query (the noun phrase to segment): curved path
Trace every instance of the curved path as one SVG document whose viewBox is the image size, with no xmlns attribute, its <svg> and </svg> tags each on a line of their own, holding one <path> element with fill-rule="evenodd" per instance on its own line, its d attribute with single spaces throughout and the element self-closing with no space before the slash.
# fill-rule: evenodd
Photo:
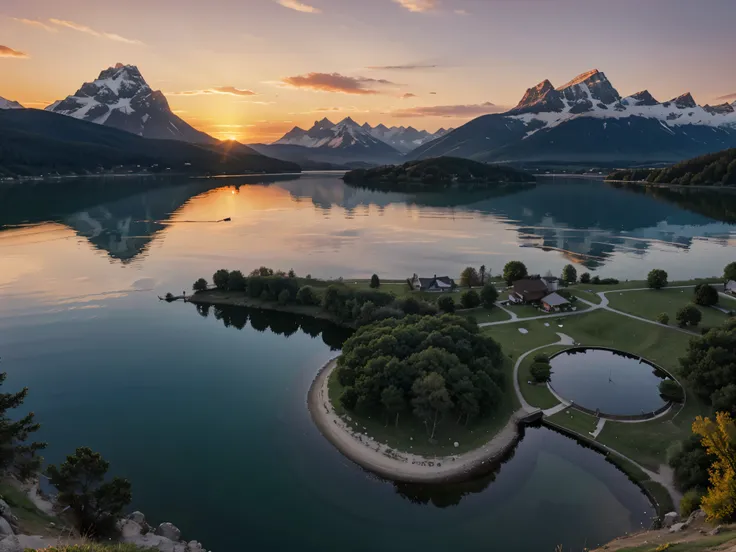
<svg viewBox="0 0 736 552">
<path fill-rule="evenodd" d="M 537 347 L 526 352 L 519 356 L 514 366 L 513 373 L 513 378 L 514 388 L 518 399 L 523 409 L 530 413 L 539 410 L 538 408 L 531 405 L 526 401 L 522 393 L 518 379 L 518 371 L 521 364 L 527 356 L 535 352 L 548 347 L 556 345 L 574 345 L 574 341 L 571 337 L 561 333 L 556 333 L 561 339 L 557 342 L 556 342 Z"/>
</svg>

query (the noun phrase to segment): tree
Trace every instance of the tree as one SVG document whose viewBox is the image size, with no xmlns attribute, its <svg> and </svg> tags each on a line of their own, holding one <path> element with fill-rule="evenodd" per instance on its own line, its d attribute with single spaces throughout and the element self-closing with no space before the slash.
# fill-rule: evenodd
<svg viewBox="0 0 736 552">
<path fill-rule="evenodd" d="M 379 288 L 380 286 L 380 280 L 378 276 L 379 275 L 373 274 L 370 281 L 370 288 L 375 289 Z"/>
<path fill-rule="evenodd" d="M 710 401 L 716 391 L 724 389 L 730 384 L 736 384 L 736 319 L 730 319 L 722 327 L 709 330 L 706 334 L 690 339 L 686 355 L 680 361 L 682 375 L 687 379 L 689 386 L 702 400 Z"/>
<path fill-rule="evenodd" d="M 437 300 L 437 305 L 440 310 L 445 313 L 455 313 L 455 303 L 453 297 L 449 295 L 443 295 Z"/>
<path fill-rule="evenodd" d="M 359 396 L 354 387 L 345 387 L 339 399 L 341 404 L 345 409 L 350 410 L 354 409 L 358 401 Z"/>
<path fill-rule="evenodd" d="M 219 269 L 213 276 L 213 282 L 218 290 L 227 290 L 228 286 L 228 281 L 230 272 L 225 269 Z"/>
<path fill-rule="evenodd" d="M 461 303 L 464 309 L 470 309 L 475 308 L 479 306 L 481 301 L 480 297 L 475 290 L 468 290 L 461 295 Z"/>
<path fill-rule="evenodd" d="M 689 304 L 679 309 L 676 315 L 676 320 L 681 328 L 688 325 L 697 326 L 701 320 L 702 316 L 701 311 L 691 304 Z"/>
<path fill-rule="evenodd" d="M 288 290 L 284 289 L 278 294 L 277 300 L 279 305 L 285 305 L 289 302 L 290 298 L 290 294 Z"/>
<path fill-rule="evenodd" d="M 562 275 L 562 280 L 569 284 L 575 283 L 577 280 L 577 271 L 573 265 L 569 264 L 563 268 Z"/>
<path fill-rule="evenodd" d="M 287 276 L 290 278 L 296 278 L 296 274 L 293 268 L 288 270 Z"/>
<path fill-rule="evenodd" d="M 533 362 L 538 363 L 545 363 L 549 364 L 550 360 L 548 355 L 543 353 L 539 353 L 534 356 Z"/>
<path fill-rule="evenodd" d="M 24 388 L 20 391 L 15 393 L 0 393 L 0 470 L 5 471 L 16 467 L 22 480 L 36 474 L 43 459 L 35 454 L 46 447 L 46 443 L 38 442 L 27 442 L 30 434 L 35 433 L 40 428 L 40 424 L 35 421 L 35 414 L 31 412 L 19 418 L 17 415 L 10 417 L 8 411 L 21 407 L 28 394 L 28 388 Z M 7 374 L 3 372 L 0 376 L 0 386 L 6 381 Z"/>
<path fill-rule="evenodd" d="M 691 513 L 700 508 L 700 505 L 703 497 L 703 493 L 693 488 L 685 493 L 680 501 L 680 514 L 683 519 L 690 516 Z"/>
<path fill-rule="evenodd" d="M 503 272 L 503 277 L 508 285 L 512 285 L 515 281 L 523 279 L 528 276 L 527 268 L 522 262 L 518 261 L 509 261 L 505 266 Z"/>
<path fill-rule="evenodd" d="M 589 284 L 591 279 L 590 273 L 586 272 L 580 276 L 580 283 L 587 284 Z"/>
<path fill-rule="evenodd" d="M 727 265 L 724 269 L 724 273 L 723 278 L 726 281 L 736 281 L 736 262 L 732 262 Z"/>
<path fill-rule="evenodd" d="M 442 376 L 435 372 L 431 372 L 422 378 L 415 381 L 412 387 L 412 390 L 415 397 L 412 401 L 412 405 L 417 416 L 424 421 L 426 427 L 429 435 L 429 439 L 433 441 L 437 426 L 443 415 L 452 409 L 453 405 L 452 400 L 445 384 L 445 380 Z"/>
<path fill-rule="evenodd" d="M 660 394 L 665 400 L 680 403 L 684 401 L 684 392 L 681 386 L 676 381 L 669 379 L 664 379 L 659 385 L 659 390 Z"/>
<path fill-rule="evenodd" d="M 685 492 L 691 489 L 700 489 L 704 490 L 708 487 L 709 479 L 708 470 L 716 458 L 708 454 L 698 435 L 694 434 L 684 440 L 676 452 L 670 457 L 668 462 L 674 473 L 674 481 L 676 486 L 680 491 Z"/>
<path fill-rule="evenodd" d="M 473 267 L 468 266 L 464 269 L 461 274 L 460 281 L 460 285 L 463 286 L 470 287 L 479 285 L 480 281 L 480 277 L 477 270 Z"/>
<path fill-rule="evenodd" d="M 492 283 L 488 282 L 483 287 L 480 294 L 481 303 L 485 308 L 490 309 L 494 307 L 499 295 L 495 287 Z"/>
<path fill-rule="evenodd" d="M 481 286 L 485 284 L 485 280 L 487 275 L 487 270 L 485 265 L 481 265 L 480 270 L 479 268 L 480 284 Z"/>
<path fill-rule="evenodd" d="M 391 385 L 383 390 L 381 394 L 381 402 L 386 409 L 389 416 L 395 414 L 395 426 L 398 427 L 400 413 L 407 407 L 403 390 L 393 385 Z"/>
<path fill-rule="evenodd" d="M 66 461 L 58 467 L 54 465 L 49 466 L 46 471 L 50 482 L 58 491 L 57 501 L 60 505 L 68 507 L 74 517 L 77 528 L 81 534 L 99 537 L 111 534 L 114 530 L 116 519 L 132 499 L 130 481 L 116 477 L 109 481 L 104 481 L 110 464 L 99 454 L 86 447 L 79 447 L 73 455 L 67 456 Z"/>
<path fill-rule="evenodd" d="M 530 372 L 533 380 L 537 383 L 548 383 L 551 379 L 551 366 L 549 363 L 539 362 L 534 362 L 530 368 Z"/>
<path fill-rule="evenodd" d="M 230 291 L 245 291 L 247 283 L 247 281 L 241 271 L 236 270 L 229 273 L 227 285 L 227 289 Z"/>
<path fill-rule="evenodd" d="M 703 306 L 712 306 L 717 304 L 719 300 L 719 293 L 714 287 L 708 284 L 698 284 L 694 291 L 694 303 Z"/>
<path fill-rule="evenodd" d="M 669 316 L 668 314 L 663 312 L 658 315 L 656 320 L 661 324 L 668 325 L 669 323 Z"/>
<path fill-rule="evenodd" d="M 648 273 L 647 280 L 648 286 L 652 289 L 658 290 L 663 288 L 667 285 L 668 281 L 668 276 L 666 271 L 659 269 L 653 269 Z"/>
<path fill-rule="evenodd" d="M 249 275 L 250 276 L 258 276 L 265 277 L 271 276 L 275 275 L 273 269 L 263 266 L 253 270 Z"/>
<path fill-rule="evenodd" d="M 319 297 L 311 286 L 302 286 L 297 293 L 297 302 L 303 305 L 310 306 L 315 305 L 319 305 L 320 301 Z"/>
<path fill-rule="evenodd" d="M 705 512 L 709 521 L 723 521 L 730 520 L 736 511 L 736 427 L 729 413 L 718 412 L 715 421 L 698 416 L 693 423 L 692 428 L 693 432 L 701 437 L 702 444 L 708 453 L 716 458 L 709 470 L 709 480 L 710 486 L 701 503 L 701 507 Z"/>
<path fill-rule="evenodd" d="M 717 412 L 728 412 L 736 416 L 736 383 L 730 383 L 712 393 L 711 399 L 713 410 Z"/>
<path fill-rule="evenodd" d="M 206 291 L 208 287 L 207 281 L 203 278 L 199 278 L 193 285 L 192 287 L 193 291 L 198 292 Z"/>
</svg>

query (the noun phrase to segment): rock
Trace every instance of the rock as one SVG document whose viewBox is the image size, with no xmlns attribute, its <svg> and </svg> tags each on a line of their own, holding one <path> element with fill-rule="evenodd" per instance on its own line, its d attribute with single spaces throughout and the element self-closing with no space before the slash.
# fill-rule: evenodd
<svg viewBox="0 0 736 552">
<path fill-rule="evenodd" d="M 127 519 L 135 522 L 141 526 L 143 534 L 150 531 L 150 527 L 143 513 L 139 511 L 136 511 L 127 516 Z"/>
<path fill-rule="evenodd" d="M 173 541 L 180 541 L 181 532 L 178 528 L 169 522 L 165 522 L 160 524 L 155 531 L 155 535 L 162 536 L 169 539 Z"/>
<path fill-rule="evenodd" d="M 685 521 L 681 523 L 676 523 L 671 526 L 669 530 L 670 533 L 675 533 L 680 532 L 686 529 L 687 529 L 688 525 Z"/>
<path fill-rule="evenodd" d="M 4 500 L 0 499 L 0 517 L 1 517 L 8 519 L 11 515 L 12 517 L 12 512 L 10 507 Z"/>
<path fill-rule="evenodd" d="M 143 530 L 142 526 L 138 523 L 130 519 L 123 519 L 118 524 L 118 528 L 123 539 L 132 539 L 143 534 Z"/>
<path fill-rule="evenodd" d="M 709 535 L 714 536 L 720 534 L 721 530 L 722 530 L 722 526 L 717 526 L 708 533 Z"/>
<path fill-rule="evenodd" d="M 17 536 L 11 535 L 12 536 L 7 536 L 0 541 L 0 552 L 23 552 L 23 549 L 21 545 Z"/>
<path fill-rule="evenodd" d="M 662 523 L 663 527 L 667 528 L 671 527 L 674 523 L 678 522 L 680 518 L 679 514 L 673 511 L 666 514 L 665 515 Z"/>
<path fill-rule="evenodd" d="M 15 535 L 10 524 L 5 518 L 0 517 L 0 538 Z"/>
<path fill-rule="evenodd" d="M 206 552 L 200 543 L 196 541 L 190 541 L 186 546 L 185 552 Z"/>
<path fill-rule="evenodd" d="M 706 515 L 706 514 L 702 509 L 698 509 L 698 510 L 693 511 L 688 518 L 687 521 L 688 524 L 692 524 L 695 521 L 699 519 L 705 519 Z"/>
</svg>

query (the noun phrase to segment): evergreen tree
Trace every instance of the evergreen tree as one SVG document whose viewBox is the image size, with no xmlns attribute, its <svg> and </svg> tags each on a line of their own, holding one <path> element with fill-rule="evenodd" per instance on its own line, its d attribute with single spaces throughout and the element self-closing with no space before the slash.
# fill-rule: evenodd
<svg viewBox="0 0 736 552">
<path fill-rule="evenodd" d="M 376 289 L 380 287 L 380 280 L 377 274 L 373 274 L 370 281 L 370 287 L 374 289 Z"/>
</svg>

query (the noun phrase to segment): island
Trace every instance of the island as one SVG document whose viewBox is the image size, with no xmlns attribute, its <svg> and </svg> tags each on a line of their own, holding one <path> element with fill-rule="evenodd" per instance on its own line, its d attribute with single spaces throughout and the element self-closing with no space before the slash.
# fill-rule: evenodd
<svg viewBox="0 0 736 552">
<path fill-rule="evenodd" d="M 489 189 L 511 185 L 527 185 L 535 182 L 535 177 L 529 173 L 508 166 L 487 164 L 466 159 L 451 157 L 439 157 L 435 158 L 408 162 L 401 165 L 389 165 L 371 169 L 358 169 L 346 173 L 342 179 L 348 184 L 386 191 L 433 191 L 449 189 L 472 190 Z"/>
<path fill-rule="evenodd" d="M 639 168 L 620 170 L 610 173 L 605 181 L 613 182 L 625 182 L 644 183 L 654 185 L 661 185 L 702 187 L 736 187 L 736 147 L 715 153 L 705 155 L 684 161 L 668 167 L 651 169 Z"/>
</svg>

